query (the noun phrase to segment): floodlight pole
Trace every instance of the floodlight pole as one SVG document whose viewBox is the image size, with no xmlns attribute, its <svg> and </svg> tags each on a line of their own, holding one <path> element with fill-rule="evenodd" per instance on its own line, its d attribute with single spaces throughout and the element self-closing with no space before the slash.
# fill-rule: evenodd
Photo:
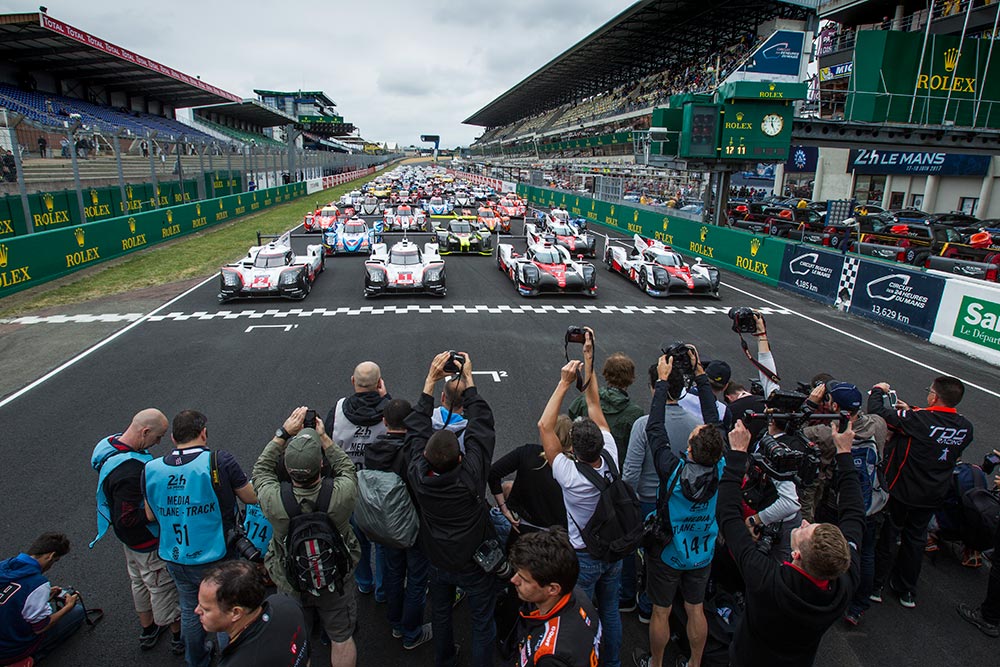
<svg viewBox="0 0 1000 667">
<path fill-rule="evenodd" d="M 159 197 L 158 192 L 159 190 L 154 153 L 160 152 L 154 149 L 154 138 L 157 134 L 155 130 L 151 132 L 147 131 L 147 138 L 149 162 L 150 166 L 153 189 L 153 193 L 152 202 L 153 208 L 159 208 Z"/>
<path fill-rule="evenodd" d="M 913 122 L 913 115 L 915 108 L 916 99 L 919 89 L 919 79 L 926 53 L 926 49 L 929 36 L 930 28 L 933 18 L 934 0 L 931 0 L 928 10 L 927 21 L 925 25 L 925 32 L 921 51 L 921 55 L 914 86 L 914 91 L 911 100 L 911 107 L 908 119 L 909 124 Z M 852 74 L 851 81 L 853 83 L 855 78 Z M 855 49 L 855 58 L 856 56 L 856 47 Z M 852 113 L 853 111 L 853 103 L 852 105 Z"/>
</svg>

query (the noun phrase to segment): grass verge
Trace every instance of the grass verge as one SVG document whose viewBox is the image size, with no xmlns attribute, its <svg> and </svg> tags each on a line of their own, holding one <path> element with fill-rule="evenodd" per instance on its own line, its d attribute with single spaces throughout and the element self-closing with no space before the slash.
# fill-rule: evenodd
<svg viewBox="0 0 1000 667">
<path fill-rule="evenodd" d="M 22 315 L 39 309 L 83 302 L 145 288 L 212 275 L 223 265 L 243 255 L 247 248 L 255 243 L 255 233 L 274 234 L 284 232 L 300 222 L 302 214 L 317 201 L 324 202 L 338 199 L 341 195 L 375 178 L 377 174 L 358 179 L 330 189 L 305 196 L 261 213 L 244 217 L 230 224 L 192 235 L 88 270 L 3 299 L 0 318 Z"/>
</svg>

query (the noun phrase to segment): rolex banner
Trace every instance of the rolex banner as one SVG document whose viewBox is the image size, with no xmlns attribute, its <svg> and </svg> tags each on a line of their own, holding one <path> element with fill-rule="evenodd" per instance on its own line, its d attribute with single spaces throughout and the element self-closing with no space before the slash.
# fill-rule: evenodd
<svg viewBox="0 0 1000 667">
<path fill-rule="evenodd" d="M 848 120 L 867 122 L 892 122 L 937 125 L 949 123 L 965 127 L 971 126 L 1000 128 L 1000 110 L 995 108 L 995 102 L 1000 99 L 1000 48 L 990 55 L 990 41 L 967 38 L 962 43 L 959 37 L 931 34 L 922 55 L 923 32 L 875 31 L 860 31 L 857 36 L 851 85 L 848 94 L 845 115 Z"/>
</svg>

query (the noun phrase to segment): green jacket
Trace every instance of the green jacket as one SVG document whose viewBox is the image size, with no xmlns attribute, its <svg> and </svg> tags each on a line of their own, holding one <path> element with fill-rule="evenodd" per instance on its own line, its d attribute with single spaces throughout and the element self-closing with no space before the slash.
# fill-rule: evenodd
<svg viewBox="0 0 1000 667">
<path fill-rule="evenodd" d="M 283 448 L 272 439 L 266 446 L 253 467 L 252 474 L 253 482 L 263 513 L 272 525 L 273 533 L 265 563 L 268 573 L 281 592 L 297 595 L 288 580 L 285 567 L 285 538 L 288 532 L 289 519 L 281 500 L 277 469 Z M 334 486 L 328 513 L 343 537 L 352 559 L 352 568 L 360 561 L 360 546 L 349 523 L 358 494 L 356 467 L 346 455 L 336 444 L 323 449 L 334 478 Z M 318 484 L 311 488 L 294 487 L 293 491 L 297 500 L 307 499 L 314 502 L 318 499 L 320 488 Z"/>
<path fill-rule="evenodd" d="M 611 387 L 606 387 L 599 390 L 601 408 L 617 446 L 619 466 L 619 473 L 624 463 L 632 427 L 637 419 L 645 414 L 644 410 L 630 400 L 627 393 L 617 388 Z M 588 415 L 585 395 L 581 394 L 571 403 L 568 412 L 571 419 Z"/>
</svg>

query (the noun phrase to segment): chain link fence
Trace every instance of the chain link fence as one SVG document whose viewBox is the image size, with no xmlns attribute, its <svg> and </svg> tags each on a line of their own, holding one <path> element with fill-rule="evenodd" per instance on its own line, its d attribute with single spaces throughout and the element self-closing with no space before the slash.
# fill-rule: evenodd
<svg viewBox="0 0 1000 667">
<path fill-rule="evenodd" d="M 70 116 L 63 126 L 44 126 L 0 107 L 0 238 L 25 234 L 101 220 L 117 216 L 342 173 L 386 162 L 394 156 L 338 153 L 303 149 L 263 137 L 248 142 L 211 137 L 192 128 L 191 135 L 160 135 L 154 130 L 141 137 L 127 130 L 111 133 L 95 129 Z"/>
</svg>

